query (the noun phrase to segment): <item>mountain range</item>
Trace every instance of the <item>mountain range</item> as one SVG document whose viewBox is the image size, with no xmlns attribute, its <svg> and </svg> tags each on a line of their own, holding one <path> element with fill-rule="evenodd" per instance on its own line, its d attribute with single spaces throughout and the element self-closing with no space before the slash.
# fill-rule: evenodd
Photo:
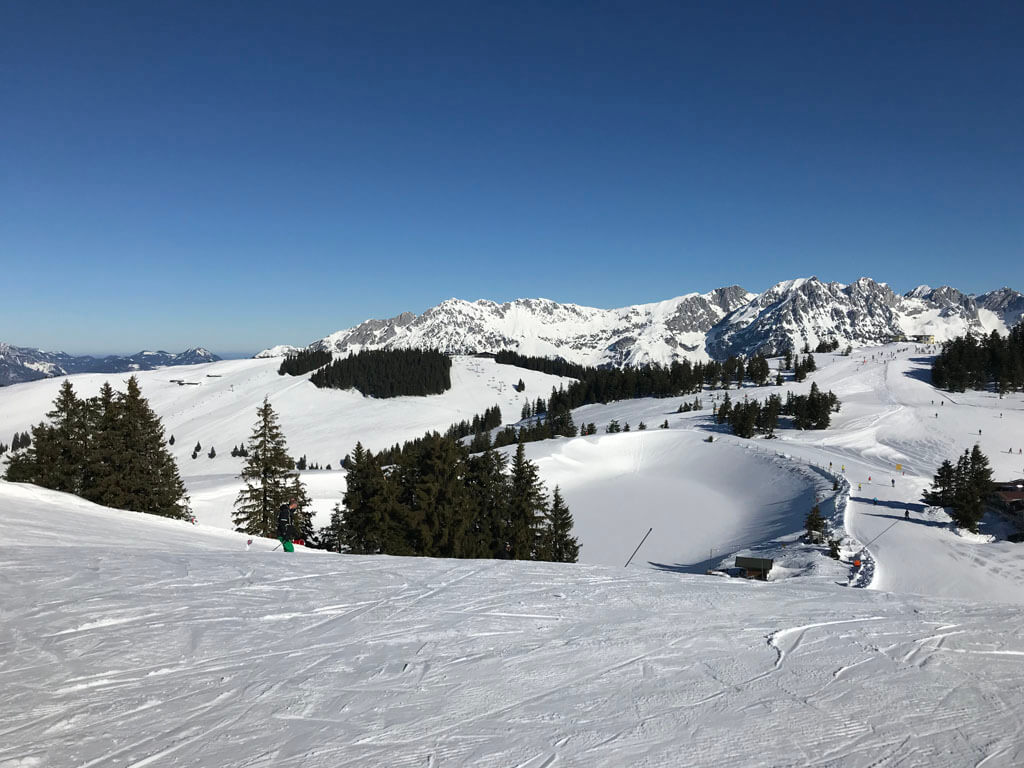
<svg viewBox="0 0 1024 768">
<path fill-rule="evenodd" d="M 60 352 L 49 352 L 38 349 L 13 346 L 0 342 L 0 386 L 77 373 L 118 373 L 139 370 L 149 370 L 159 367 L 213 362 L 221 359 L 204 348 L 191 348 L 183 352 L 174 354 L 163 351 L 144 351 L 128 356 L 75 356 Z"/>
<path fill-rule="evenodd" d="M 1024 317 L 1024 295 L 1007 287 L 974 296 L 947 286 L 936 288 L 922 285 L 900 296 L 886 284 L 864 277 L 849 285 L 811 277 L 780 282 L 760 295 L 734 285 L 702 294 L 691 293 L 661 302 L 606 309 L 559 303 L 545 299 L 520 299 L 510 302 L 447 300 L 419 315 L 406 312 L 389 319 L 371 319 L 313 342 L 308 348 L 328 350 L 342 357 L 364 349 L 433 348 L 451 354 L 471 354 L 513 350 L 526 355 L 558 357 L 577 363 L 599 366 L 721 359 L 730 355 L 773 354 L 834 341 L 842 347 L 878 344 L 905 337 L 934 336 L 937 342 L 967 333 L 986 334 L 994 330 L 1004 333 Z M 283 356 L 300 348 L 282 344 L 259 353 L 257 357 Z"/>
</svg>

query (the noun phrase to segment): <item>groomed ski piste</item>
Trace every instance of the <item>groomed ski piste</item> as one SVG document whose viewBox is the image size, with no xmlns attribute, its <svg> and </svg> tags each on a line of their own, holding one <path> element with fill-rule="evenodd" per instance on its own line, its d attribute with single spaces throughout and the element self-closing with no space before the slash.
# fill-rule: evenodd
<svg viewBox="0 0 1024 768">
<path fill-rule="evenodd" d="M 549 487 L 559 484 L 574 514 L 582 551 L 581 565 L 344 556 L 301 549 L 293 556 L 228 529 L 240 462 L 227 453 L 247 436 L 265 394 L 278 411 L 293 454 L 334 466 L 358 439 L 374 450 L 500 405 L 507 422 L 517 421 L 524 398 L 546 397 L 556 378 L 479 359 L 456 358 L 453 389 L 442 396 L 377 401 L 352 393 L 316 390 L 303 379 L 276 376 L 276 360 L 236 361 L 138 374 L 144 394 L 164 420 L 192 498 L 198 526 L 105 508 L 36 487 L 0 482 L 0 768 L 31 766 L 657 765 L 1012 766 L 1024 763 L 1024 633 L 1021 546 L 998 540 L 999 525 L 987 519 L 981 536 L 964 535 L 919 500 L 937 465 L 979 442 L 1001 481 L 1024 476 L 1024 400 L 1021 395 L 945 394 L 929 386 L 925 354 L 898 345 L 816 357 L 820 369 L 805 382 L 782 387 L 804 393 L 813 381 L 837 394 L 843 406 L 826 432 L 780 431 L 777 440 L 739 440 L 712 424 L 708 391 L 700 413 L 675 414 L 680 399 L 630 401 L 579 408 L 573 418 L 598 424 L 599 435 L 527 444 Z M 48 410 L 60 381 L 49 380 L 0 389 L 0 436 L 28 428 Z M 842 562 L 799 540 L 803 519 L 815 499 L 843 538 Z M 730 565 L 736 552 L 776 558 L 770 583 L 703 575 L 708 568 Z M 303 473 L 321 516 L 341 497 L 345 473 L 336 470 Z M 73 376 L 77 393 L 91 396 L 108 376 Z M 217 458 L 189 458 L 196 441 L 217 446 Z M 648 528 L 655 529 L 628 569 L 621 566 Z M 612 418 L 631 425 L 630 433 L 603 434 Z M 777 387 L 729 392 L 761 399 Z M 521 377 L 528 387 L 521 395 L 510 388 Z M 196 387 L 169 383 L 185 375 Z"/>
</svg>

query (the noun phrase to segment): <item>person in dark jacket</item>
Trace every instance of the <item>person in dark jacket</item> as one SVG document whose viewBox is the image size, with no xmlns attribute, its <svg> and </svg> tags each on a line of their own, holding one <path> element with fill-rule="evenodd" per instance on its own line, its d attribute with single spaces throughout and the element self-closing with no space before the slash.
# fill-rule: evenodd
<svg viewBox="0 0 1024 768">
<path fill-rule="evenodd" d="M 277 525 L 279 538 L 285 551 L 292 552 L 294 548 L 292 541 L 294 534 L 294 517 L 297 506 L 297 502 L 295 498 L 291 498 L 287 504 L 282 504 L 279 509 Z"/>
</svg>

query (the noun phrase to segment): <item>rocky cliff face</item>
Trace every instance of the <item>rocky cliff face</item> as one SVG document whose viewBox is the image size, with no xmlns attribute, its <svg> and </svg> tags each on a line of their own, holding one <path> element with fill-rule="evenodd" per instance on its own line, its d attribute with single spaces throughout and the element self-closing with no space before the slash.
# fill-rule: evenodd
<svg viewBox="0 0 1024 768">
<path fill-rule="evenodd" d="M 974 297 L 948 287 L 920 287 L 903 296 L 893 292 L 887 284 L 864 278 L 848 285 L 811 278 L 783 281 L 761 294 L 752 294 L 737 286 L 716 289 L 706 294 L 689 294 L 661 302 L 607 310 L 539 299 L 522 299 L 501 304 L 485 300 L 470 302 L 452 298 L 418 315 L 407 312 L 387 320 L 369 320 L 353 328 L 337 332 L 309 345 L 343 355 L 364 349 L 429 347 L 455 355 L 511 349 L 527 355 L 553 356 L 588 365 L 617 365 L 722 358 L 731 354 L 776 354 L 835 339 L 841 346 L 878 344 L 907 335 L 930 334 L 941 340 L 965 333 L 1004 332 L 1024 316 L 1024 295 L 1007 288 Z"/>
</svg>

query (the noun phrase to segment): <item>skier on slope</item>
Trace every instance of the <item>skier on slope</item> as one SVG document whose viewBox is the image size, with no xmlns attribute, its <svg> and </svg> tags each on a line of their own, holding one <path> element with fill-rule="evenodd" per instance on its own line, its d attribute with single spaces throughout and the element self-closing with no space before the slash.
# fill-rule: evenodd
<svg viewBox="0 0 1024 768">
<path fill-rule="evenodd" d="M 297 506 L 297 502 L 295 498 L 291 498 L 288 503 L 282 504 L 279 510 L 277 524 L 278 537 L 285 552 L 294 552 L 294 547 L 292 541 L 294 533 L 294 516 Z"/>
</svg>

